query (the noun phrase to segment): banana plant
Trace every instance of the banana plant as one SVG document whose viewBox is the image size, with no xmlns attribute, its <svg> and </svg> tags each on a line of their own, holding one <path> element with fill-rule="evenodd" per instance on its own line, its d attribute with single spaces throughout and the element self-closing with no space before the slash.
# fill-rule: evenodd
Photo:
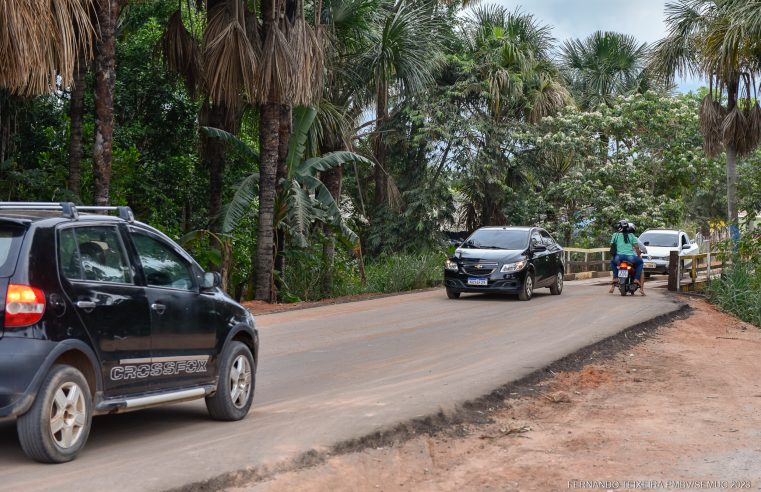
<svg viewBox="0 0 761 492">
<path fill-rule="evenodd" d="M 298 247 L 308 246 L 308 235 L 312 224 L 316 222 L 325 223 L 334 227 L 347 242 L 354 244 L 358 241 L 358 236 L 345 224 L 337 203 L 329 191 L 319 178 L 318 173 L 349 163 L 358 162 L 372 166 L 372 161 L 353 152 L 343 151 L 332 152 L 318 157 L 307 157 L 306 145 L 309 132 L 317 113 L 314 107 L 299 107 L 294 110 L 294 125 L 289 141 L 289 149 L 287 159 L 287 174 L 278 184 L 274 222 L 275 230 L 283 226 Z M 252 173 L 241 181 L 232 199 L 225 208 L 222 218 L 222 231 L 227 232 L 232 231 L 252 207 L 257 198 L 258 173 Z M 221 139 L 230 145 L 243 157 L 249 160 L 258 167 L 259 157 L 257 152 L 234 135 L 216 128 L 204 127 L 204 131 L 211 137 Z"/>
</svg>

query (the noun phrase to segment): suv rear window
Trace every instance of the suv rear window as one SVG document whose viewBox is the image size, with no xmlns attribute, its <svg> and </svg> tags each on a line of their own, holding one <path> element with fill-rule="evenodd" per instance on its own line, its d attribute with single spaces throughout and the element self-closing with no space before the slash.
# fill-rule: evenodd
<svg viewBox="0 0 761 492">
<path fill-rule="evenodd" d="M 0 223 L 0 277 L 8 277 L 13 274 L 17 262 L 18 252 L 21 242 L 25 232 L 25 228 L 19 225 L 8 223 Z"/>
</svg>

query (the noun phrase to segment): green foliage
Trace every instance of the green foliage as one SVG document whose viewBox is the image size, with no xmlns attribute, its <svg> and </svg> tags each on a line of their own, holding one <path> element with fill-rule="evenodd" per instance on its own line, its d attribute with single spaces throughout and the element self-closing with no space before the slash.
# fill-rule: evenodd
<svg viewBox="0 0 761 492">
<path fill-rule="evenodd" d="M 443 266 L 447 256 L 445 252 L 431 250 L 417 253 L 382 255 L 369 261 L 365 267 L 367 282 L 363 284 L 357 262 L 348 251 L 342 249 L 336 250 L 335 265 L 333 270 L 334 286 L 332 292 L 321 292 L 323 237 L 322 241 L 315 241 L 309 248 L 288 250 L 286 257 L 287 268 L 284 284 L 286 291 L 282 298 L 287 302 L 319 300 L 328 297 L 335 297 L 368 293 L 391 293 L 437 286 L 443 282 Z"/>
<path fill-rule="evenodd" d="M 709 298 L 723 310 L 732 314 L 745 321 L 753 324 L 761 328 L 761 274 L 761 231 L 755 230 L 743 235 L 737 245 L 737 249 L 732 256 L 732 264 L 722 274 L 720 278 L 711 282 L 709 289 Z M 731 248 L 731 244 L 727 243 L 726 247 Z"/>
</svg>

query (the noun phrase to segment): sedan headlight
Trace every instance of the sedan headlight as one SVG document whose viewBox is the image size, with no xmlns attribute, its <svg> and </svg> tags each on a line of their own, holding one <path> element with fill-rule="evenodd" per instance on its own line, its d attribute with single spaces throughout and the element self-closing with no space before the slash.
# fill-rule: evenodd
<svg viewBox="0 0 761 492">
<path fill-rule="evenodd" d="M 511 272 L 519 271 L 523 269 L 526 264 L 526 261 L 517 261 L 519 262 L 503 264 L 501 268 L 500 272 L 504 273 Z"/>
<path fill-rule="evenodd" d="M 445 269 L 451 271 L 458 271 L 458 266 L 456 262 L 449 259 L 447 259 L 445 265 Z"/>
</svg>

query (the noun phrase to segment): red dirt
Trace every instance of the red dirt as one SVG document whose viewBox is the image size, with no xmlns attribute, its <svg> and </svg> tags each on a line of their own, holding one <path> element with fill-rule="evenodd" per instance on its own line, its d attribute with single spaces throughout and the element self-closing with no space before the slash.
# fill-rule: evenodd
<svg viewBox="0 0 761 492">
<path fill-rule="evenodd" d="M 761 331 L 721 313 L 702 301 L 690 301 L 695 310 L 691 317 L 660 329 L 652 338 L 602 364 L 586 366 L 581 371 L 560 373 L 543 384 L 548 388 L 544 394 L 507 401 L 505 408 L 494 411 L 491 425 L 466 425 L 434 436 L 422 436 L 396 446 L 331 457 L 317 466 L 278 475 L 268 481 L 250 484 L 235 490 L 278 491 L 413 491 L 611 489 L 624 490 L 649 489 L 674 490 L 749 488 L 758 489 L 761 485 L 761 357 Z"/>
</svg>

